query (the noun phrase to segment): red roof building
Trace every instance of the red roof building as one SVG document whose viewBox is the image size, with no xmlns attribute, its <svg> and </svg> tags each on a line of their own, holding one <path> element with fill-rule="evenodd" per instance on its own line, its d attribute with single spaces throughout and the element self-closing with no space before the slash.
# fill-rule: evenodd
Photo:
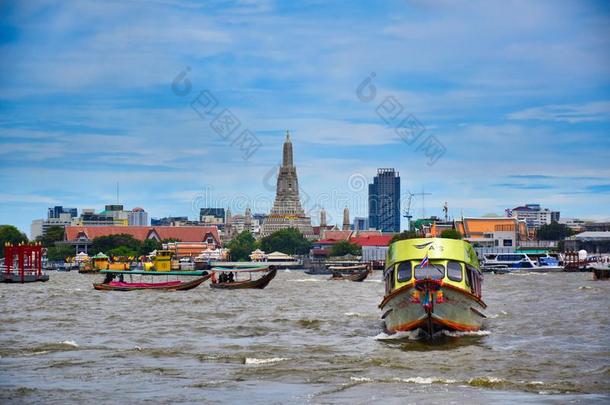
<svg viewBox="0 0 610 405">
<path fill-rule="evenodd" d="M 96 237 L 122 234 L 127 234 L 140 241 L 148 239 L 154 239 L 160 241 L 167 239 L 174 239 L 184 242 L 204 242 L 213 247 L 220 247 L 221 243 L 217 227 L 213 226 L 66 226 L 65 230 L 64 243 L 76 246 L 77 251 L 86 251 L 86 246 L 90 244 Z"/>
</svg>

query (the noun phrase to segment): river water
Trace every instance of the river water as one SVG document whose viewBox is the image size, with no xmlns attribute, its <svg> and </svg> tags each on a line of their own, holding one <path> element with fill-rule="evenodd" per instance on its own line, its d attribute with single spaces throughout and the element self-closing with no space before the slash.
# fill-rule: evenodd
<svg viewBox="0 0 610 405">
<path fill-rule="evenodd" d="M 5 403 L 299 403 L 369 403 L 377 400 L 389 404 L 444 402 L 448 403 L 606 403 L 610 401 L 610 282 L 593 281 L 590 273 L 486 275 L 484 283 L 484 298 L 488 305 L 485 330 L 476 334 L 443 337 L 433 343 L 415 340 L 410 334 L 401 334 L 398 339 L 383 335 L 378 307 L 384 291 L 379 272 L 362 283 L 326 280 L 327 276 L 310 276 L 298 271 L 280 272 L 265 290 L 212 290 L 206 284 L 187 292 L 103 292 L 93 290 L 91 284 L 101 276 L 51 272 L 50 282 L 22 285 L 0 285 L 1 322 L 0 327 L 0 402 Z"/>
</svg>

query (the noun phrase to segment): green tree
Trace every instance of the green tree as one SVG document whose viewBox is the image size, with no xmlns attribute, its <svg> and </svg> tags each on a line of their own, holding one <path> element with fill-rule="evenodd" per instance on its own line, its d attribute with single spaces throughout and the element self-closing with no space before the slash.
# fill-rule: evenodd
<svg viewBox="0 0 610 405">
<path fill-rule="evenodd" d="M 274 251 L 278 251 L 286 254 L 297 255 L 303 255 L 308 253 L 311 248 L 311 242 L 307 239 L 295 228 L 287 228 L 275 232 L 261 239 L 260 244 L 262 250 L 269 253 Z"/>
<path fill-rule="evenodd" d="M 350 254 L 356 256 L 360 256 L 362 253 L 362 249 L 359 245 L 352 243 L 348 241 L 339 241 L 332 246 L 330 253 L 331 256 L 344 256 Z"/>
<path fill-rule="evenodd" d="M 137 256 L 137 251 L 130 248 L 126 246 L 119 246 L 106 252 L 106 254 L 110 257 L 133 257 Z"/>
<path fill-rule="evenodd" d="M 14 245 L 24 242 L 29 241 L 26 235 L 18 230 L 15 226 L 9 225 L 0 225 L 0 257 L 4 257 L 4 246 L 6 242 L 8 242 Z"/>
<path fill-rule="evenodd" d="M 249 256 L 253 250 L 255 250 L 257 246 L 255 239 L 249 231 L 245 230 L 232 239 L 227 245 L 230 252 L 231 260 L 236 261 L 248 261 L 250 260 Z"/>
<path fill-rule="evenodd" d="M 545 224 L 540 227 L 537 233 L 538 240 L 544 240 L 555 241 L 562 240 L 574 234 L 574 232 L 569 227 L 564 224 L 560 224 L 553 220 L 550 224 Z"/>
<path fill-rule="evenodd" d="M 56 241 L 63 241 L 64 237 L 65 229 L 63 226 L 53 225 L 46 230 L 45 234 L 40 236 L 35 239 L 41 242 L 43 246 L 48 247 L 54 246 Z"/>
<path fill-rule="evenodd" d="M 440 236 L 441 238 L 450 239 L 462 239 L 462 234 L 458 231 L 455 229 L 447 229 L 442 231 Z"/>
<path fill-rule="evenodd" d="M 140 246 L 140 242 L 128 234 L 117 234 L 113 235 L 101 236 L 94 239 L 89 252 L 90 254 L 94 255 L 100 252 L 104 252 L 106 254 L 112 250 L 119 247 L 124 246 L 130 251 L 134 252 L 134 256 L 139 250 Z"/>
<path fill-rule="evenodd" d="M 46 258 L 50 261 L 64 261 L 67 257 L 71 257 L 75 255 L 75 251 L 73 247 L 64 245 L 60 245 L 56 246 L 51 246 L 47 248 Z"/>
<path fill-rule="evenodd" d="M 144 256 L 148 255 L 153 251 L 162 249 L 162 243 L 154 239 L 145 239 L 141 244 L 138 252 L 138 256 Z"/>
<path fill-rule="evenodd" d="M 390 241 L 390 244 L 400 240 L 412 239 L 417 238 L 419 237 L 417 233 L 414 231 L 404 231 L 402 232 L 394 235 Z"/>
</svg>

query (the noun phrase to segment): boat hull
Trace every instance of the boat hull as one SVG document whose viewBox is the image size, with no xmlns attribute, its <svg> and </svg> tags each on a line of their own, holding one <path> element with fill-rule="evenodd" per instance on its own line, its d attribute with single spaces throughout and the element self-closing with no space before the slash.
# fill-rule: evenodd
<svg viewBox="0 0 610 405">
<path fill-rule="evenodd" d="M 22 283 L 41 282 L 45 282 L 49 280 L 49 276 L 46 274 L 37 275 L 35 274 L 24 274 L 23 279 L 19 273 L 9 273 L 11 274 L 4 273 L 0 273 L 0 283 Z"/>
<path fill-rule="evenodd" d="M 364 271 L 351 274 L 339 274 L 335 273 L 329 280 L 347 280 L 357 282 L 363 282 L 368 276 L 369 272 L 370 271 L 366 270 Z"/>
<path fill-rule="evenodd" d="M 148 290 L 180 291 L 186 291 L 197 287 L 211 277 L 211 274 L 209 274 L 187 282 L 183 282 L 179 284 L 169 283 L 151 283 L 120 283 L 120 285 L 115 285 L 103 283 L 94 283 L 93 286 L 96 290 L 111 291 L 125 291 Z"/>
<path fill-rule="evenodd" d="M 438 283 L 433 284 L 417 283 L 412 283 L 396 290 L 385 298 L 380 307 L 384 311 L 383 318 L 387 332 L 391 333 L 421 329 L 430 336 L 442 330 L 455 331 L 476 331 L 481 329 L 485 316 L 482 311 L 487 307 L 479 298 L 467 292 L 451 286 Z"/>
<path fill-rule="evenodd" d="M 256 280 L 242 281 L 226 283 L 214 283 L 210 284 L 210 287 L 216 289 L 264 289 L 277 274 L 277 269 L 273 269 L 267 273 L 262 277 Z"/>
</svg>

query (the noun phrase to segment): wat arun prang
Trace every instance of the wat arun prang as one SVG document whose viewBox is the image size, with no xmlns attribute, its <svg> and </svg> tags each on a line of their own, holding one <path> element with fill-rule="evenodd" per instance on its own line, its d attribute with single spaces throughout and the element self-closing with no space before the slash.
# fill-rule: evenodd
<svg viewBox="0 0 610 405">
<path fill-rule="evenodd" d="M 293 151 L 289 133 L 287 130 L 286 138 L 283 147 L 283 160 L 278 174 L 275 201 L 272 209 L 269 215 L 264 222 L 261 231 L 261 236 L 265 236 L 282 229 L 291 228 L 297 228 L 306 238 L 313 238 L 314 236 L 310 217 L 306 216 L 300 202 L 299 195 L 299 189 L 296 168 L 293 163 Z"/>
</svg>

